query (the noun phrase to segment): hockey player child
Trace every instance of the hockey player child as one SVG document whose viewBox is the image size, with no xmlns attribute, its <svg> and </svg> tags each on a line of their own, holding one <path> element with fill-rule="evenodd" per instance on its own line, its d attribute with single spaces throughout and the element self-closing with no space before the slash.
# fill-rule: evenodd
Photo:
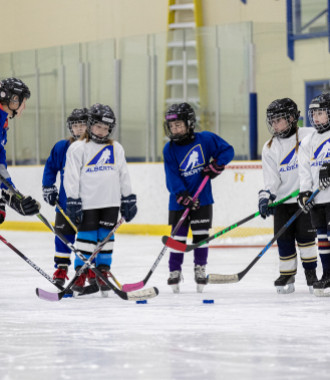
<svg viewBox="0 0 330 380">
<path fill-rule="evenodd" d="M 164 130 L 170 141 L 166 143 L 163 151 L 167 189 L 170 193 L 169 204 L 169 223 L 174 229 L 186 208 L 190 209 L 188 216 L 174 237 L 178 241 L 185 243 L 190 225 L 192 232 L 194 244 L 207 238 L 212 224 L 212 204 L 214 203 L 210 181 L 209 180 L 201 193 L 198 201 L 193 202 L 192 197 L 202 181 L 203 176 L 207 175 L 212 179 L 221 174 L 225 167 L 234 157 L 234 148 L 216 134 L 206 131 L 194 133 L 196 121 L 195 111 L 188 103 L 172 104 L 165 113 Z M 204 287 L 207 283 L 206 268 L 208 253 L 208 245 L 194 250 L 194 274 L 198 292 L 202 292 Z M 180 291 L 179 284 L 182 278 L 182 266 L 184 259 L 184 254 L 176 251 L 170 251 L 169 268 L 170 273 L 168 283 L 175 294 Z"/>
<path fill-rule="evenodd" d="M 70 145 L 86 132 L 88 115 L 86 107 L 82 109 L 74 109 L 68 118 L 66 124 L 72 137 L 57 142 L 52 149 L 50 155 L 47 160 L 44 168 L 42 184 L 43 197 L 46 202 L 53 207 L 57 202 L 62 209 L 66 211 L 66 195 L 63 184 L 64 170 L 66 159 L 66 154 Z M 55 240 L 55 251 L 54 260 L 56 270 L 53 277 L 57 284 L 63 286 L 67 278 L 68 268 L 71 263 L 70 258 L 70 249 L 56 235 Z M 75 240 L 75 230 L 56 207 L 55 225 L 55 229 L 60 232 L 73 244 Z M 60 184 L 59 193 L 55 184 L 58 172 L 60 175 Z"/>
<path fill-rule="evenodd" d="M 325 289 L 330 288 L 330 187 L 329 189 L 330 181 L 330 93 L 324 93 L 314 98 L 310 103 L 308 113 L 310 122 L 313 127 L 313 133 L 308 136 L 302 141 L 298 156 L 299 164 L 300 187 L 299 204 L 306 211 L 310 210 L 312 224 L 317 229 L 318 248 L 323 270 L 323 274 L 321 279 L 313 284 L 315 296 L 330 295 L 325 293 Z M 309 207 L 305 207 L 305 203 L 308 198 L 318 187 L 322 190 L 315 199 L 315 204 L 313 208 Z"/>
<path fill-rule="evenodd" d="M 13 185 L 10 175 L 7 170 L 7 163 L 5 146 L 7 142 L 8 118 L 13 119 L 16 115 L 20 117 L 25 109 L 27 100 L 30 96 L 29 88 L 20 80 L 15 78 L 8 78 L 0 81 L 0 136 L 1 140 L 0 149 L 0 173 L 9 183 Z M 40 206 L 38 202 L 29 196 L 27 196 L 20 198 L 10 193 L 5 185 L 0 181 L 2 192 L 2 198 L 0 198 L 0 225 L 4 222 L 6 215 L 5 205 L 6 203 L 17 212 L 23 215 L 33 215 L 39 213 Z"/>
<path fill-rule="evenodd" d="M 72 144 L 68 149 L 64 177 L 64 187 L 68 198 L 66 208 L 68 217 L 79 227 L 75 246 L 88 258 L 92 254 L 98 242 L 102 241 L 117 222 L 119 210 L 127 222 L 133 219 L 137 211 L 136 202 L 136 195 L 132 193 L 131 184 L 123 147 L 117 142 L 110 138 L 116 124 L 115 116 L 109 105 L 95 104 L 88 111 L 87 131 L 80 140 Z M 95 265 L 106 278 L 109 274 L 112 258 L 114 235 L 109 242 L 105 244 L 102 250 L 95 259 Z M 95 274 L 89 269 L 86 273 L 81 274 L 72 287 L 73 291 L 80 293 L 87 277 L 90 283 L 95 283 Z M 103 296 L 107 296 L 108 288 L 102 280 L 96 279 Z M 83 264 L 83 261 L 76 256 L 74 265 L 77 272 Z"/>
<path fill-rule="evenodd" d="M 299 208 L 296 199 L 291 199 L 280 205 L 276 209 L 267 207 L 275 198 L 280 199 L 299 189 L 299 178 L 297 156 L 300 142 L 304 137 L 312 132 L 310 128 L 298 128 L 298 121 L 300 113 L 295 102 L 289 98 L 275 99 L 268 107 L 266 113 L 266 122 L 272 138 L 265 143 L 262 152 L 262 162 L 264 182 L 264 189 L 259 192 L 259 212 L 264 219 L 274 212 L 274 235 L 284 225 Z M 317 250 L 315 244 L 315 232 L 311 224 L 310 215 L 302 213 L 292 224 L 277 240 L 279 256 L 279 264 L 280 276 L 274 283 L 278 293 L 284 294 L 294 292 L 294 285 L 297 265 L 296 241 L 298 246 L 302 263 L 305 273 L 307 284 L 312 292 L 312 286 L 316 282 Z"/>
</svg>

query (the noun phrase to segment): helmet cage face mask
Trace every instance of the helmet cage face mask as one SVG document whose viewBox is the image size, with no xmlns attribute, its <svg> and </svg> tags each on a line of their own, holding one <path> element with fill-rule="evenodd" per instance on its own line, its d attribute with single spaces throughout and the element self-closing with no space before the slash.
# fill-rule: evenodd
<svg viewBox="0 0 330 380">
<path fill-rule="evenodd" d="M 175 142 L 181 142 L 188 139 L 189 137 L 193 136 L 195 127 L 196 119 L 195 113 L 192 107 L 187 103 L 183 103 L 181 104 L 174 104 L 169 108 L 165 114 L 164 130 L 166 135 L 171 140 Z M 183 121 L 187 129 L 185 134 L 173 133 L 171 132 L 170 123 L 177 121 Z"/>
<path fill-rule="evenodd" d="M 103 116 L 101 121 L 92 117 L 89 117 L 88 122 L 87 128 L 90 138 L 95 142 L 100 144 L 105 143 L 110 139 L 113 134 L 113 133 L 115 126 L 115 120 L 109 117 L 105 116 Z M 92 126 L 96 124 L 103 124 L 108 126 L 108 134 L 104 136 L 101 137 L 97 135 L 92 132 Z"/>
<path fill-rule="evenodd" d="M 17 113 L 17 111 L 21 106 L 25 98 L 29 99 L 31 94 L 29 89 L 20 79 L 12 78 L 8 78 L 0 81 L 0 100 L 7 105 L 9 109 L 13 112 L 12 119 Z M 14 109 L 10 107 L 10 103 L 19 103 Z"/>
<path fill-rule="evenodd" d="M 83 108 L 81 109 L 74 109 L 68 117 L 67 120 L 66 125 L 69 130 L 72 137 L 76 140 L 80 138 L 82 136 L 78 135 L 75 135 L 72 126 L 80 124 L 86 125 L 87 128 L 88 114 L 88 110 L 87 108 Z"/>
<path fill-rule="evenodd" d="M 295 122 L 293 115 L 289 113 L 284 112 L 282 113 L 278 112 L 280 113 L 267 113 L 267 117 L 266 122 L 268 129 L 272 136 L 277 137 L 283 138 L 289 135 L 289 134 L 294 126 Z M 275 127 L 283 120 L 286 122 L 286 128 L 280 131 Z"/>
<path fill-rule="evenodd" d="M 320 133 L 322 133 L 330 129 L 330 108 L 320 107 L 319 108 L 320 104 L 311 104 L 309 107 L 308 113 L 308 117 L 311 125 Z M 314 118 L 317 114 L 317 120 L 325 115 L 327 116 L 327 121 L 323 122 L 325 123 L 315 122 Z"/>
<path fill-rule="evenodd" d="M 67 127 L 69 130 L 72 137 L 76 140 L 80 138 L 82 136 L 80 135 L 75 135 L 72 127 L 76 125 L 85 125 L 87 130 L 87 121 L 85 120 L 78 120 L 76 121 L 68 121 L 67 123 Z"/>
</svg>

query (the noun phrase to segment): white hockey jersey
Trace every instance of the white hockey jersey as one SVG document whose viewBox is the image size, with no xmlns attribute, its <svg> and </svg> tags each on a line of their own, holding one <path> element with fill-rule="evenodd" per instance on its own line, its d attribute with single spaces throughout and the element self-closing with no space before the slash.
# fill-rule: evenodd
<svg viewBox="0 0 330 380">
<path fill-rule="evenodd" d="M 320 168 L 323 164 L 323 162 L 330 162 L 330 131 L 326 131 L 320 135 L 314 128 L 313 133 L 309 135 L 302 141 L 298 156 L 299 163 L 300 189 L 302 191 L 310 191 L 314 192 L 319 186 L 319 174 Z M 327 188 L 319 193 L 315 199 L 315 204 L 326 203 L 330 203 L 330 188 Z"/>
<path fill-rule="evenodd" d="M 121 196 L 127 196 L 132 193 L 131 184 L 123 147 L 118 142 L 114 141 L 113 145 L 109 144 L 98 144 L 92 141 L 88 142 L 84 141 L 77 141 L 71 144 L 67 152 L 66 162 L 64 174 L 64 186 L 67 197 L 76 198 L 81 198 L 83 210 L 111 207 L 119 207 L 121 203 Z"/>
<path fill-rule="evenodd" d="M 298 158 L 296 150 L 296 133 L 288 138 L 281 138 L 275 137 L 270 148 L 268 146 L 268 141 L 264 144 L 262 152 L 262 160 L 264 183 L 264 188 L 276 196 L 276 200 L 279 200 L 283 198 L 300 188 L 298 168 Z M 300 144 L 305 136 L 309 135 L 313 132 L 314 128 L 301 127 L 303 128 L 298 128 L 298 139 Z M 298 199 L 292 198 L 284 203 L 295 203 Z"/>
</svg>

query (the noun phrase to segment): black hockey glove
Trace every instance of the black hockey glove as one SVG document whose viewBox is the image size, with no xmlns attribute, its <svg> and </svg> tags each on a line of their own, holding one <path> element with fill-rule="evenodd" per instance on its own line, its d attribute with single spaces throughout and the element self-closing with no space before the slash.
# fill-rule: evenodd
<svg viewBox="0 0 330 380">
<path fill-rule="evenodd" d="M 307 200 L 309 199 L 312 194 L 312 192 L 310 191 L 307 191 L 299 193 L 297 201 L 300 208 L 302 208 L 303 211 L 306 215 L 311 210 L 314 205 L 315 204 L 314 199 L 310 202 L 306 204 Z"/>
<path fill-rule="evenodd" d="M 135 194 L 131 194 L 125 197 L 123 195 L 121 198 L 121 204 L 120 211 L 126 222 L 130 222 L 135 216 L 137 212 L 137 208 L 136 203 L 137 199 Z"/>
<path fill-rule="evenodd" d="M 225 170 L 225 165 L 218 165 L 214 159 L 210 164 L 205 167 L 204 166 L 203 173 L 202 171 L 203 176 L 209 176 L 210 179 L 213 179 L 223 172 L 224 168 Z"/>
<path fill-rule="evenodd" d="M 79 225 L 82 221 L 83 216 L 82 203 L 81 198 L 74 199 L 69 197 L 70 198 L 67 198 L 66 208 L 66 212 L 71 221 L 76 225 Z"/>
<path fill-rule="evenodd" d="M 274 208 L 270 208 L 269 205 L 272 201 L 276 199 L 276 197 L 273 193 L 272 195 L 269 190 L 260 190 L 259 193 L 259 201 L 258 205 L 260 214 L 263 219 L 273 214 L 274 214 Z"/>
<path fill-rule="evenodd" d="M 51 186 L 42 188 L 43 194 L 43 198 L 49 205 L 54 206 L 58 200 L 58 191 L 56 186 L 54 185 Z"/>
<path fill-rule="evenodd" d="M 328 162 L 324 162 L 319 172 L 319 186 L 321 190 L 324 190 L 330 186 L 330 163 Z"/>
<path fill-rule="evenodd" d="M 9 206 L 17 212 L 22 215 L 27 216 L 31 216 L 39 213 L 40 208 L 40 204 L 34 199 L 30 196 L 23 196 L 22 194 L 20 199 L 17 195 L 12 193 L 8 190 L 3 188 L 2 193 L 2 197 Z"/>
<path fill-rule="evenodd" d="M 194 201 L 193 202 L 193 198 L 190 196 L 188 191 L 185 191 L 180 193 L 176 196 L 176 200 L 178 204 L 186 208 L 188 208 L 191 210 L 196 210 L 200 207 L 200 203 L 198 199 Z"/>
<path fill-rule="evenodd" d="M 5 207 L 6 203 L 5 202 L 1 197 L 0 202 L 0 224 L 1 224 L 5 221 L 6 213 Z"/>
</svg>

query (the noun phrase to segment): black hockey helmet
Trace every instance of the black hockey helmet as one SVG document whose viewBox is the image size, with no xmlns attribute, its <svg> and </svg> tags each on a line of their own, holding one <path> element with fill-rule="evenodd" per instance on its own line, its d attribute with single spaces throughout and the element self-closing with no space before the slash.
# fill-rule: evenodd
<svg viewBox="0 0 330 380">
<path fill-rule="evenodd" d="M 175 142 L 179 142 L 185 140 L 194 135 L 194 130 L 196 122 L 196 117 L 194 109 L 187 103 L 182 103 L 180 104 L 174 104 L 169 107 L 165 113 L 165 118 L 164 127 L 165 133 L 171 140 Z M 187 132 L 183 135 L 173 134 L 170 129 L 170 122 L 177 121 L 175 120 L 179 120 L 184 122 L 187 128 Z"/>
<path fill-rule="evenodd" d="M 328 91 L 327 93 L 323 93 L 312 99 L 312 100 L 309 106 L 308 115 L 311 125 L 319 132 L 317 133 L 322 133 L 330 129 L 330 94 Z M 327 116 L 327 121 L 323 123 L 320 123 L 316 117 L 317 114 L 322 115 L 320 114 L 324 112 L 326 112 Z"/>
<path fill-rule="evenodd" d="M 13 111 L 13 118 L 17 114 L 16 110 L 20 107 L 24 99 L 30 98 L 31 94 L 29 89 L 24 82 L 19 79 L 15 78 L 8 78 L 0 81 L 0 103 L 6 104 L 11 111 Z M 15 100 L 18 97 L 19 106 L 14 110 L 10 108 L 10 102 Z"/>
<path fill-rule="evenodd" d="M 88 116 L 87 129 L 90 136 L 93 141 L 97 143 L 105 143 L 110 137 L 114 130 L 116 126 L 116 119 L 113 111 L 108 105 L 104 105 L 97 103 L 90 107 L 88 111 Z M 99 123 L 108 125 L 109 129 L 109 133 L 105 136 L 101 138 L 101 137 L 94 135 L 91 131 L 92 125 Z"/>
<path fill-rule="evenodd" d="M 268 107 L 266 113 L 266 120 L 267 126 L 271 134 L 275 137 L 285 138 L 295 132 L 297 128 L 297 124 L 299 119 L 300 113 L 298 109 L 297 105 L 292 99 L 288 98 L 274 100 Z M 285 119 L 287 122 L 287 128 L 281 131 L 276 131 L 274 127 L 274 122 L 280 119 Z"/>
<path fill-rule="evenodd" d="M 74 135 L 72 127 L 75 124 L 85 124 L 87 127 L 88 115 L 88 109 L 86 108 L 83 108 L 79 109 L 74 109 L 68 117 L 67 120 L 66 124 L 71 134 L 74 139 L 77 139 L 81 136 L 77 135 Z"/>
</svg>

